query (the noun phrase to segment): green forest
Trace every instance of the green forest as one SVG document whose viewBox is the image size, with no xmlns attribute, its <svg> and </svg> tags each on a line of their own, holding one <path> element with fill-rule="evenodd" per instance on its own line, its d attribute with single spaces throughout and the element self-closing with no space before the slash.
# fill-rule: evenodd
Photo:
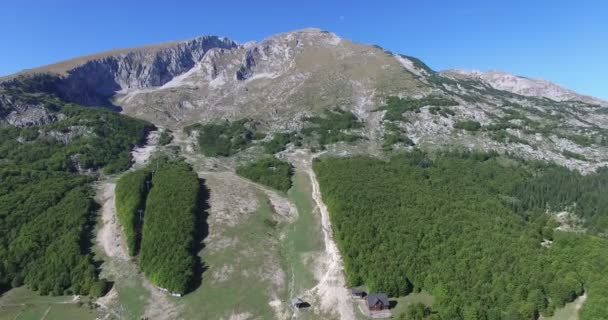
<svg viewBox="0 0 608 320">
<path fill-rule="evenodd" d="M 252 141 L 262 139 L 265 135 L 257 133 L 247 124 L 250 122 L 247 118 L 232 122 L 226 121 L 217 123 L 201 124 L 194 124 L 183 129 L 187 134 L 191 134 L 194 130 L 198 132 L 197 140 L 200 151 L 207 156 L 230 156 L 238 152 L 247 148 L 252 145 Z"/>
<path fill-rule="evenodd" d="M 429 154 L 416 151 L 395 156 L 387 161 L 368 157 L 328 158 L 314 161 L 313 167 L 318 176 L 323 197 L 329 209 L 336 239 L 343 256 L 348 283 L 353 286 L 365 284 L 373 291 L 383 291 L 397 297 L 422 289 L 432 293 L 435 299 L 432 312 L 411 310 L 423 318 L 448 319 L 534 319 L 540 314 L 547 315 L 585 292 L 589 295 L 581 311 L 581 319 L 608 319 L 608 282 L 603 275 L 608 274 L 608 240 L 597 235 L 605 234 L 606 196 L 608 177 L 605 170 L 593 175 L 583 176 L 554 165 L 528 162 L 494 154 L 460 153 Z M 571 233 L 554 230 L 558 223 L 546 210 L 561 210 L 571 206 L 576 201 L 575 213 L 584 217 L 590 232 L 583 234 Z M 551 245 L 547 248 L 540 243 L 552 239 Z"/>
<path fill-rule="evenodd" d="M 293 169 L 289 163 L 280 160 L 274 157 L 265 157 L 254 162 L 237 167 L 236 173 L 241 176 L 251 180 L 283 192 L 287 192 L 291 186 L 291 178 L 293 174 Z"/>
<path fill-rule="evenodd" d="M 64 294 L 101 295 L 106 290 L 106 281 L 98 279 L 97 270 L 90 251 L 93 223 L 97 206 L 93 200 L 94 193 L 91 184 L 100 170 L 109 173 L 120 172 L 131 165 L 130 150 L 144 140 L 146 133 L 153 127 L 149 123 L 129 118 L 108 110 L 97 108 L 87 108 L 63 103 L 56 98 L 41 94 L 26 94 L 16 87 L 9 92 L 24 94 L 17 98 L 45 105 L 47 109 L 64 115 L 57 121 L 44 125 L 21 128 L 8 125 L 0 125 L 0 288 L 18 287 L 24 284 L 42 294 L 60 295 Z"/>
<path fill-rule="evenodd" d="M 151 172 L 146 169 L 141 169 L 136 171 L 132 171 L 125 174 L 117 181 L 115 195 L 116 193 L 115 201 L 117 216 L 122 227 L 126 238 L 127 247 L 130 255 L 134 256 L 138 254 L 141 237 L 141 232 L 143 220 L 143 216 L 145 204 L 150 182 Z"/>
<path fill-rule="evenodd" d="M 145 207 L 140 254 L 140 265 L 143 272 L 153 283 L 172 292 L 185 293 L 191 290 L 194 282 L 198 241 L 197 234 L 203 226 L 199 225 L 201 212 L 202 191 L 198 177 L 189 165 L 182 161 L 156 161 L 152 175 L 152 187 L 147 196 Z"/>
<path fill-rule="evenodd" d="M 328 109 L 320 116 L 303 117 L 303 127 L 299 131 L 281 132 L 273 133 L 271 139 L 265 139 L 267 135 L 255 128 L 254 121 L 247 119 L 242 119 L 235 121 L 226 121 L 204 124 L 198 123 L 185 127 L 184 131 L 189 135 L 196 134 L 198 148 L 204 155 L 212 157 L 219 156 L 228 157 L 255 145 L 260 145 L 266 153 L 273 154 L 285 150 L 288 144 L 292 143 L 296 146 L 306 145 L 314 149 L 323 149 L 328 145 L 339 142 L 353 142 L 362 139 L 361 135 L 352 131 L 363 127 L 361 121 L 351 112 L 337 109 Z"/>
<path fill-rule="evenodd" d="M 323 148 L 327 145 L 342 141 L 347 142 L 353 142 L 362 138 L 361 136 L 355 133 L 349 132 L 350 130 L 355 129 L 362 128 L 363 124 L 352 112 L 339 109 L 334 109 L 330 110 L 325 110 L 323 116 L 315 116 L 304 119 L 306 124 L 304 128 L 300 129 L 303 136 L 312 138 L 316 140 L 316 147 Z"/>
<path fill-rule="evenodd" d="M 106 109 L 89 107 L 85 108 L 74 105 L 64 105 L 59 112 L 67 116 L 62 120 L 45 125 L 22 128 L 10 126 L 0 126 L 0 155 L 3 166 L 25 166 L 34 170 L 71 171 L 94 170 L 103 168 L 104 172 L 109 174 L 123 171 L 129 168 L 131 164 L 131 157 L 130 152 L 133 146 L 144 143 L 147 132 L 154 127 L 149 123 L 123 116 L 115 112 Z"/>
</svg>

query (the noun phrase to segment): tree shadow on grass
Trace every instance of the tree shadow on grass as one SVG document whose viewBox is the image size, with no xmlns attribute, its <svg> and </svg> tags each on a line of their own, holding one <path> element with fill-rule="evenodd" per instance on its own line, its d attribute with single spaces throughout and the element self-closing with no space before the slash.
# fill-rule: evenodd
<svg viewBox="0 0 608 320">
<path fill-rule="evenodd" d="M 195 290 L 201 285 L 204 272 L 209 268 L 204 263 L 198 253 L 205 248 L 204 241 L 209 234 L 208 215 L 210 190 L 206 187 L 204 179 L 199 178 L 200 187 L 197 202 L 197 206 L 195 218 L 195 222 L 194 245 L 191 253 L 194 258 L 193 278 L 190 287 L 186 293 L 189 293 Z"/>
</svg>

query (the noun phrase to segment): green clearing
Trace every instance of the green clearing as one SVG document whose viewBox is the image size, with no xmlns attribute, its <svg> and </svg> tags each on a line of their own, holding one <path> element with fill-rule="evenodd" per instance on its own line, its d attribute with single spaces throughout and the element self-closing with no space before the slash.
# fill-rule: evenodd
<svg viewBox="0 0 608 320">
<path fill-rule="evenodd" d="M 401 297 L 397 298 L 392 298 L 389 300 L 395 300 L 397 303 L 395 307 L 391 310 L 394 317 L 396 317 L 404 313 L 408 306 L 418 303 L 421 303 L 428 307 L 432 307 L 433 303 L 433 299 L 432 295 L 427 292 L 423 290 L 417 293 L 411 293 L 406 296 Z"/>
<path fill-rule="evenodd" d="M 133 261 L 123 261 L 116 259 L 109 258 L 100 250 L 96 249 L 96 260 L 104 261 L 101 267 L 101 276 L 108 279 L 114 283 L 114 287 L 118 295 L 118 306 L 112 305 L 110 307 L 120 313 L 127 319 L 139 319 L 142 317 L 149 295 L 148 291 L 143 286 L 143 275 L 139 272 L 139 268 Z"/>
<path fill-rule="evenodd" d="M 123 316 L 128 319 L 139 319 L 143 316 L 145 307 L 149 294 L 143 286 L 140 279 L 125 279 L 125 280 L 115 284 L 117 286 L 118 298 L 121 308 Z"/>
<path fill-rule="evenodd" d="M 95 311 L 89 308 L 85 300 L 83 304 L 69 303 L 72 297 L 62 296 L 41 296 L 36 292 L 34 292 L 24 287 L 19 287 L 9 291 L 0 296 L 0 320 L 17 319 L 21 320 L 40 319 L 47 313 L 45 319 L 50 320 L 79 319 L 96 319 Z"/>
<path fill-rule="evenodd" d="M 276 237 L 276 230 L 267 222 L 272 221 L 272 209 L 268 199 L 260 192 L 258 211 L 236 226 L 226 228 L 217 234 L 237 241 L 234 246 L 220 251 L 213 252 L 205 248 L 199 254 L 207 269 L 203 274 L 202 284 L 194 291 L 179 299 L 174 300 L 183 307 L 183 319 L 213 319 L 228 318 L 233 315 L 247 312 L 260 319 L 270 319 L 274 317 L 274 313 L 268 303 L 271 299 L 269 291 L 274 286 L 257 273 L 264 270 L 266 257 L 262 253 L 271 251 L 272 238 Z M 232 272 L 223 279 L 213 279 L 213 274 L 224 267 L 232 267 Z M 278 296 L 282 296 L 282 292 L 278 292 Z"/>
<path fill-rule="evenodd" d="M 296 171 L 293 180 L 293 186 L 288 193 L 289 199 L 295 204 L 298 211 L 298 217 L 295 222 L 286 226 L 284 230 L 285 236 L 282 241 L 281 251 L 283 260 L 288 277 L 288 282 L 293 284 L 292 290 L 296 294 L 314 286 L 316 282 L 313 273 L 315 252 L 323 251 L 323 245 L 320 220 L 313 213 L 314 203 L 311 197 L 312 191 L 310 181 L 308 175 L 304 172 L 300 171 Z"/>
</svg>

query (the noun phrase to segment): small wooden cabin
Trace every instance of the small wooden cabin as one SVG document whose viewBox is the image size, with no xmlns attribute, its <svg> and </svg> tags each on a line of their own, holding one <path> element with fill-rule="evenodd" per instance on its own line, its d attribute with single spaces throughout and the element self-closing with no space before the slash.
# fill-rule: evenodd
<svg viewBox="0 0 608 320">
<path fill-rule="evenodd" d="M 367 297 L 367 303 L 369 310 L 374 311 L 379 311 L 387 309 L 389 309 L 390 304 L 389 303 L 388 296 L 384 293 L 375 293 L 373 294 L 369 294 Z"/>
</svg>

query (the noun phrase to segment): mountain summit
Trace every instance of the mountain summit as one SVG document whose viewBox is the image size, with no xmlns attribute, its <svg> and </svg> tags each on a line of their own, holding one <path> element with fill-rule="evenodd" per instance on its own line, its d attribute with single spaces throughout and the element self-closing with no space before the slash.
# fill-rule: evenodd
<svg viewBox="0 0 608 320">
<path fill-rule="evenodd" d="M 334 109 L 351 112 L 364 125 L 360 132 L 366 139 L 361 143 L 373 151 L 382 145 L 397 148 L 413 145 L 430 148 L 449 147 L 479 148 L 514 153 L 527 158 L 551 160 L 586 171 L 607 163 L 608 102 L 578 94 L 547 81 L 526 78 L 505 73 L 453 70 L 436 72 L 416 58 L 391 52 L 378 46 L 357 43 L 320 29 L 304 29 L 274 35 L 259 42 L 237 43 L 228 39 L 214 36 L 203 36 L 189 40 L 129 49 L 114 50 L 25 71 L 4 81 L 4 87 L 23 78 L 45 78 L 45 89 L 68 101 L 86 105 L 101 105 L 120 108 L 124 113 L 175 129 L 195 123 L 229 120 L 254 119 L 259 127 L 271 132 L 281 132 L 299 130 L 307 118 Z M 41 121 L 50 121 L 54 115 L 16 103 L 6 93 L 3 99 L 4 121 L 15 119 L 26 109 Z M 404 104 L 414 100 L 418 107 L 386 107 L 392 96 Z M 401 137 L 393 144 L 385 138 L 395 135 Z M 386 116 L 398 111 L 399 117 Z"/>
</svg>

